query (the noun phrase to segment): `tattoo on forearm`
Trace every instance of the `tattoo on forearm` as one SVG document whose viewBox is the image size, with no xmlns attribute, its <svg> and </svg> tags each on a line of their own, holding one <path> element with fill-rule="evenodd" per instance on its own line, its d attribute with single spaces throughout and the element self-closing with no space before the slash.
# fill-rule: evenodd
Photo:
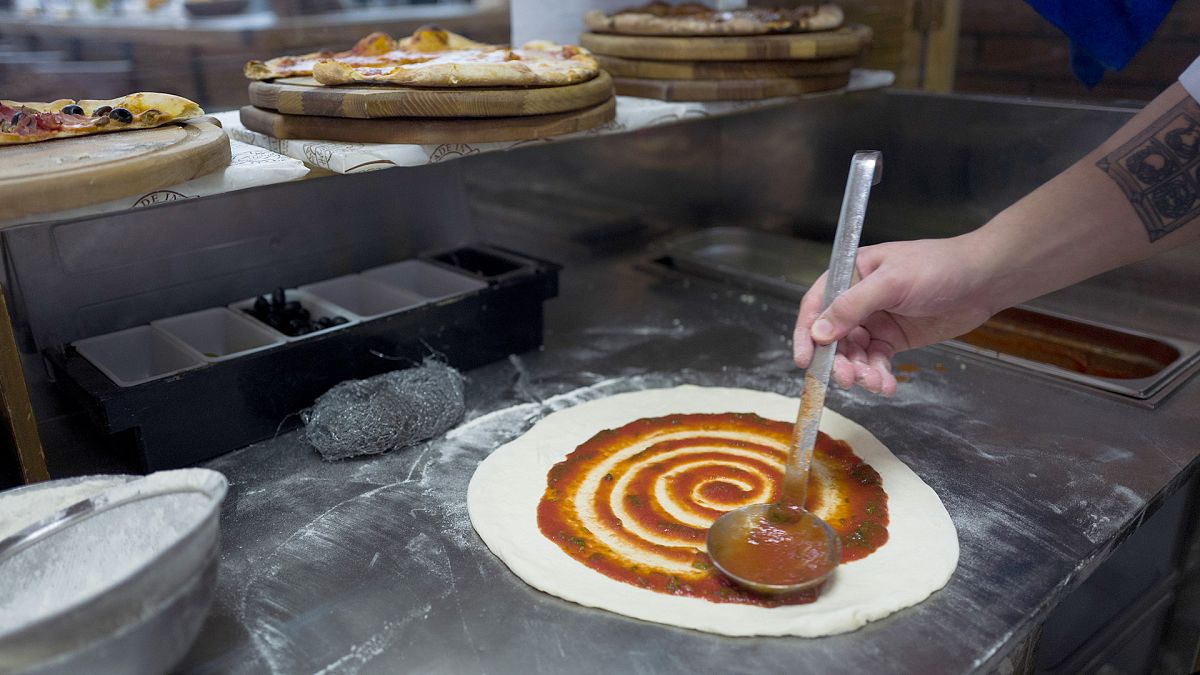
<svg viewBox="0 0 1200 675">
<path fill-rule="evenodd" d="M 1189 95 L 1128 142 L 1098 161 L 1096 165 L 1105 172 L 1121 187 L 1143 224 L 1152 242 L 1179 228 L 1200 214 L 1200 106 Z"/>
</svg>

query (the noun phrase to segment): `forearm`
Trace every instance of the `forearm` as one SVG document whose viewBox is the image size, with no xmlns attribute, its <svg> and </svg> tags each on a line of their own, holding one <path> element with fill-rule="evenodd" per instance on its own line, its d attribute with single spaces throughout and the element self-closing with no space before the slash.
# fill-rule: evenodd
<svg viewBox="0 0 1200 675">
<path fill-rule="evenodd" d="M 995 311 L 1200 238 L 1200 107 L 1179 84 L 1172 85 L 1096 150 L 962 240 L 973 258 L 991 276 L 986 303 Z"/>
</svg>

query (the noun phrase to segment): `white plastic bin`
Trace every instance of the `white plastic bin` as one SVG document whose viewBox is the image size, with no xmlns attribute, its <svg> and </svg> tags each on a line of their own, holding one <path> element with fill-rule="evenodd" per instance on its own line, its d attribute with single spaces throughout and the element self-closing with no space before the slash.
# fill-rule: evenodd
<svg viewBox="0 0 1200 675">
<path fill-rule="evenodd" d="M 259 295 L 230 305 L 230 309 L 239 315 L 251 320 L 290 342 L 321 335 L 357 324 L 358 320 L 353 313 L 332 303 L 323 300 L 308 292 L 297 289 L 285 289 L 285 301 L 299 301 L 302 307 L 308 310 L 310 315 L 310 320 L 314 322 L 322 318 L 344 317 L 348 322 L 300 335 L 292 336 L 275 329 L 248 312 L 254 305 Z M 270 293 L 262 295 L 270 298 Z"/>
<path fill-rule="evenodd" d="M 425 299 L 417 295 L 367 278 L 356 274 L 352 274 L 300 287 L 300 289 L 347 310 L 357 319 L 367 320 L 414 308 L 426 303 Z"/>
<path fill-rule="evenodd" d="M 77 351 L 119 386 L 129 387 L 205 365 L 204 360 L 173 338 L 147 325 L 137 327 L 73 342 Z"/>
<path fill-rule="evenodd" d="M 213 308 L 151 322 L 152 326 L 167 333 L 180 341 L 207 361 L 216 362 L 271 348 L 284 343 L 283 337 L 247 317 L 243 317 L 226 308 Z"/>
<path fill-rule="evenodd" d="M 362 276 L 414 293 L 434 302 L 468 293 L 486 287 L 486 283 L 439 267 L 419 260 L 407 260 L 363 271 Z"/>
</svg>

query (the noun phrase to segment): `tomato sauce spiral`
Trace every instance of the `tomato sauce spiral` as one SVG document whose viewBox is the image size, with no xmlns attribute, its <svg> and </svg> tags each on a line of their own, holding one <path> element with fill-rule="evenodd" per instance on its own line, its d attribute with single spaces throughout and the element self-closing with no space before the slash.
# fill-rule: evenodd
<svg viewBox="0 0 1200 675">
<path fill-rule="evenodd" d="M 537 508 L 540 532 L 572 558 L 613 579 L 663 593 L 696 597 L 714 601 L 769 606 L 814 602 L 819 588 L 773 599 L 744 591 L 714 569 L 704 549 L 708 526 L 723 513 L 747 505 L 777 500 L 793 425 L 746 413 L 682 414 L 643 419 L 594 435 L 548 471 L 546 489 Z M 848 445 L 821 432 L 817 442 L 806 507 L 824 519 L 843 540 L 843 563 L 867 556 L 888 541 L 887 497 L 878 473 L 854 454 Z"/>
</svg>

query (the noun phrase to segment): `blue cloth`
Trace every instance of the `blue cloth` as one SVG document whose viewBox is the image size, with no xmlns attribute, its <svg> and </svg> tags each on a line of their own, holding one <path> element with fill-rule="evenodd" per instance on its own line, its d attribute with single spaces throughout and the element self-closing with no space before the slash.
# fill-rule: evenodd
<svg viewBox="0 0 1200 675">
<path fill-rule="evenodd" d="M 1173 4 L 1175 0 L 1027 0 L 1029 4 L 1045 18 L 1065 33 L 1071 41 L 1071 66 L 1077 77 L 1089 87 L 1095 86 L 1102 78 L 1106 69 L 1121 70 L 1150 38 Z"/>
</svg>

